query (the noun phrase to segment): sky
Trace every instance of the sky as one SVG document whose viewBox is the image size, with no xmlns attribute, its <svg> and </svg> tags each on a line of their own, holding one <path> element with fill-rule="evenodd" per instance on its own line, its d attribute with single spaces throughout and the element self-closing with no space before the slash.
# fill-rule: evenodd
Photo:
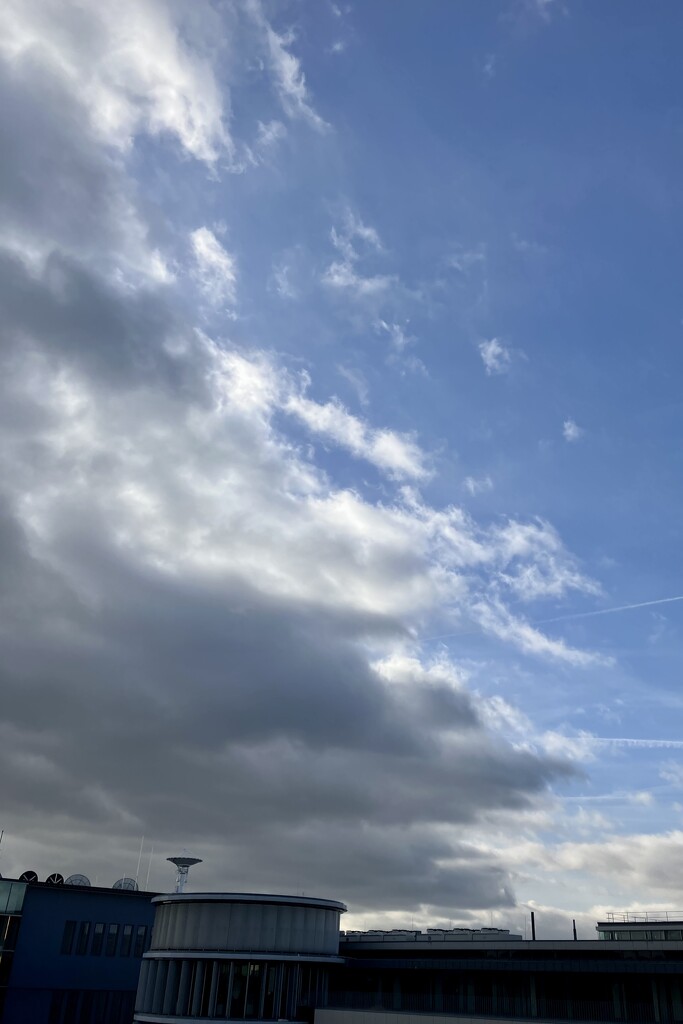
<svg viewBox="0 0 683 1024">
<path fill-rule="evenodd" d="M 576 0 L 280 0 L 119 0 L 5 0 L 0 18 L 0 772 L 0 872 L 82 872 L 106 886 L 125 873 L 164 891 L 174 882 L 166 857 L 185 849 L 204 860 L 191 874 L 191 888 L 305 893 L 344 900 L 348 928 L 496 924 L 521 931 L 535 908 L 539 937 L 591 935 L 605 910 L 683 907 L 682 557 L 681 522 L 683 307 L 680 296 L 683 128 L 680 3 Z"/>
</svg>

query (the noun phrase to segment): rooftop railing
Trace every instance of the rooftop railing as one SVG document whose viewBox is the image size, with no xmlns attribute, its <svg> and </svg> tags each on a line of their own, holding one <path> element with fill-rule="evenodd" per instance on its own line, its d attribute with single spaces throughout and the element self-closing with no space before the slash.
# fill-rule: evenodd
<svg viewBox="0 0 683 1024">
<path fill-rule="evenodd" d="M 648 923 L 679 922 L 683 921 L 683 911 L 672 910 L 664 911 L 660 910 L 650 911 L 638 911 L 608 912 L 606 916 L 606 921 L 610 923 Z"/>
</svg>

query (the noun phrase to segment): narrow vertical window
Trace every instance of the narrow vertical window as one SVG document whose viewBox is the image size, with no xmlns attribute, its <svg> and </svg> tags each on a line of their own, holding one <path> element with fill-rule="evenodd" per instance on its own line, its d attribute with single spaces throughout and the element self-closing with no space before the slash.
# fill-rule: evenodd
<svg viewBox="0 0 683 1024">
<path fill-rule="evenodd" d="M 133 953 L 134 957 L 139 958 L 144 954 L 147 934 L 147 928 L 144 924 L 137 927 L 135 940 L 135 944 Z"/>
<path fill-rule="evenodd" d="M 103 947 L 105 924 L 101 922 L 95 924 L 93 932 L 91 955 L 97 956 L 101 955 Z"/>
<path fill-rule="evenodd" d="M 123 927 L 120 951 L 120 956 L 127 957 L 131 954 L 133 926 L 130 924 L 125 924 Z"/>
<path fill-rule="evenodd" d="M 116 952 L 116 948 L 118 939 L 119 927 L 118 923 L 111 923 L 108 927 L 106 941 L 105 956 L 114 956 Z"/>
<path fill-rule="evenodd" d="M 80 923 L 75 951 L 77 955 L 87 955 L 91 924 L 88 920 Z"/>
<path fill-rule="evenodd" d="M 73 948 L 74 938 L 76 930 L 76 921 L 69 920 L 65 922 L 60 951 L 60 953 L 66 955 L 71 954 Z"/>
</svg>

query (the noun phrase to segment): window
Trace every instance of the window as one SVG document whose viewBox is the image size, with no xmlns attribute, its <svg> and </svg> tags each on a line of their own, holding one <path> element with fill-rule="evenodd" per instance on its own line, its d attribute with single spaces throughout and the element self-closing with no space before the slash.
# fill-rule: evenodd
<svg viewBox="0 0 683 1024">
<path fill-rule="evenodd" d="M 120 956 L 125 957 L 129 956 L 131 951 L 133 927 L 131 924 L 125 924 L 123 927 L 120 951 Z"/>
<path fill-rule="evenodd" d="M 106 956 L 114 956 L 116 952 L 116 948 L 118 940 L 119 924 L 115 923 L 108 924 L 105 953 Z"/>
<path fill-rule="evenodd" d="M 103 946 L 105 924 L 100 922 L 95 924 L 93 932 L 91 955 L 97 956 L 101 955 Z"/>
<path fill-rule="evenodd" d="M 144 924 L 137 927 L 134 950 L 133 953 L 134 957 L 141 958 L 145 950 L 145 946 L 147 934 L 147 928 Z"/>
<path fill-rule="evenodd" d="M 90 934 L 91 923 L 86 921 L 80 923 L 75 951 L 77 955 L 85 955 L 88 950 L 88 942 Z"/>
<path fill-rule="evenodd" d="M 76 922 L 68 919 L 65 923 L 60 951 L 60 953 L 66 955 L 71 954 L 72 950 L 76 928 Z"/>
</svg>

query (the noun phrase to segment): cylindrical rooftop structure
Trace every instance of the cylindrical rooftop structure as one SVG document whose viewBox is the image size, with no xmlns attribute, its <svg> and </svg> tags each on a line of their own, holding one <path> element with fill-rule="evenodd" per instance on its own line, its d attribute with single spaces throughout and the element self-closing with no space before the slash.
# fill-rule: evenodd
<svg viewBox="0 0 683 1024">
<path fill-rule="evenodd" d="M 194 1021 L 206 1018 L 241 1020 L 307 1020 L 313 1007 L 325 1005 L 327 989 L 327 965 L 339 962 L 339 920 L 346 907 L 338 901 L 305 897 L 242 893 L 166 894 L 155 898 L 156 911 L 151 948 L 143 960 L 135 1016 L 136 1022 Z"/>
</svg>

